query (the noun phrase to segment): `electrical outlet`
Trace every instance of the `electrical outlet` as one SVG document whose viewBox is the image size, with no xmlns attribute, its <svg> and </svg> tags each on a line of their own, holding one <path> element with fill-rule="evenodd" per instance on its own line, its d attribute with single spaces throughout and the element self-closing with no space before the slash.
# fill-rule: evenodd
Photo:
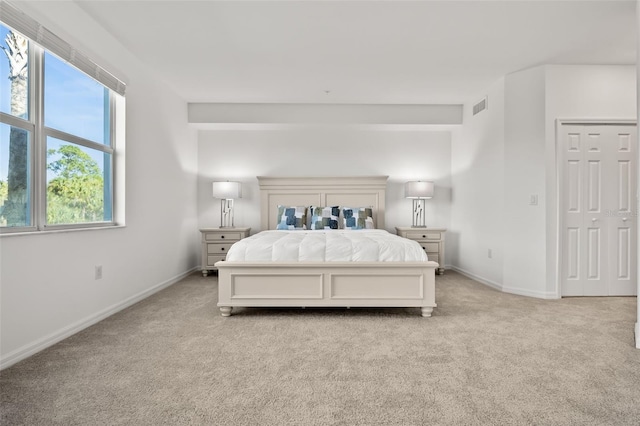
<svg viewBox="0 0 640 426">
<path fill-rule="evenodd" d="M 529 200 L 529 205 L 536 206 L 534 205 L 538 205 L 538 195 L 536 194 L 531 194 Z"/>
<path fill-rule="evenodd" d="M 102 279 L 102 265 L 99 265 L 95 266 L 95 280 L 99 280 Z"/>
<path fill-rule="evenodd" d="M 492 258 L 492 249 L 488 249 L 487 253 L 488 257 L 488 258 Z"/>
</svg>

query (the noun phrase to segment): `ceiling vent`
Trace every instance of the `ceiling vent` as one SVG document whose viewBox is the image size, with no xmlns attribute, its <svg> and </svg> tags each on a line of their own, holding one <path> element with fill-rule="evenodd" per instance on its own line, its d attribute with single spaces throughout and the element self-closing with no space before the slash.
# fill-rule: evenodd
<svg viewBox="0 0 640 426">
<path fill-rule="evenodd" d="M 477 103 L 473 105 L 473 114 L 474 116 L 488 108 L 488 101 L 487 96 Z"/>
</svg>

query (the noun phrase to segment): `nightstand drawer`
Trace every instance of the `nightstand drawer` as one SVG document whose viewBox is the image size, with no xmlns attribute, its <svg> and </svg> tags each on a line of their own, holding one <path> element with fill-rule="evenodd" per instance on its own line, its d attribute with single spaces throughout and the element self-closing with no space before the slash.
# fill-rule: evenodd
<svg viewBox="0 0 640 426">
<path fill-rule="evenodd" d="M 219 261 L 224 261 L 226 258 L 226 256 L 213 255 L 209 255 L 208 257 L 207 255 L 207 266 L 210 267 L 214 267 L 215 263 Z"/>
<path fill-rule="evenodd" d="M 441 238 L 441 233 L 437 232 L 419 231 L 412 231 L 406 233 L 406 238 L 419 241 L 420 240 L 440 240 Z"/>
<path fill-rule="evenodd" d="M 438 243 L 422 243 L 421 245 L 424 250 L 428 253 L 438 253 L 439 251 L 440 244 Z"/>
<path fill-rule="evenodd" d="M 214 233 L 205 233 L 204 236 L 205 241 L 237 241 L 242 238 L 242 234 L 239 232 L 218 232 Z"/>
<path fill-rule="evenodd" d="M 428 255 L 427 256 L 429 261 L 433 261 L 439 263 L 440 263 L 439 259 L 439 255 L 436 253 L 428 253 Z"/>
<path fill-rule="evenodd" d="M 233 244 L 234 243 L 230 243 L 226 244 L 207 244 L 207 253 L 210 254 L 223 254 L 225 255 Z"/>
</svg>

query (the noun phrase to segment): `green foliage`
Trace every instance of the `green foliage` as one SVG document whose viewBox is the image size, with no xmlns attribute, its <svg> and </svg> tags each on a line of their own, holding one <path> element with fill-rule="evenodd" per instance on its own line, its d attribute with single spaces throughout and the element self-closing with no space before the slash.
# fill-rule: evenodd
<svg viewBox="0 0 640 426">
<path fill-rule="evenodd" d="M 17 127 L 11 126 L 9 138 L 9 156 L 7 180 L 7 198 L 4 202 L 0 219 L 2 222 L 2 226 L 17 227 L 28 225 L 29 220 L 28 209 L 28 203 L 30 198 L 28 181 L 29 171 L 29 158 L 28 154 L 29 146 L 29 136 L 27 131 Z"/>
<path fill-rule="evenodd" d="M 52 224 L 96 222 L 104 220 L 104 181 L 98 164 L 86 153 L 76 146 L 70 145 L 63 145 L 58 150 L 50 149 L 47 153 L 48 157 L 56 160 L 48 162 L 47 169 L 55 174 L 54 178 L 50 180 L 47 189 L 47 223 Z"/>
<path fill-rule="evenodd" d="M 8 185 L 6 181 L 0 180 L 0 226 L 6 226 L 6 220 L 3 215 L 4 206 L 5 202 L 8 198 Z"/>
</svg>

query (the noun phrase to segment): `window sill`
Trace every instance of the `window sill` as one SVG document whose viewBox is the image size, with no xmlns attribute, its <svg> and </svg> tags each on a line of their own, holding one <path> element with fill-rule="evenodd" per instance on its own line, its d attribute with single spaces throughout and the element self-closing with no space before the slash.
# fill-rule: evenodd
<svg viewBox="0 0 640 426">
<path fill-rule="evenodd" d="M 75 232 L 96 231 L 100 231 L 110 229 L 121 229 L 126 227 L 126 225 L 107 225 L 103 226 L 97 226 L 82 228 L 50 229 L 52 230 L 39 230 L 20 232 L 14 232 L 0 233 L 0 238 L 11 237 L 26 236 L 30 236 L 50 234 L 54 234 Z"/>
</svg>

